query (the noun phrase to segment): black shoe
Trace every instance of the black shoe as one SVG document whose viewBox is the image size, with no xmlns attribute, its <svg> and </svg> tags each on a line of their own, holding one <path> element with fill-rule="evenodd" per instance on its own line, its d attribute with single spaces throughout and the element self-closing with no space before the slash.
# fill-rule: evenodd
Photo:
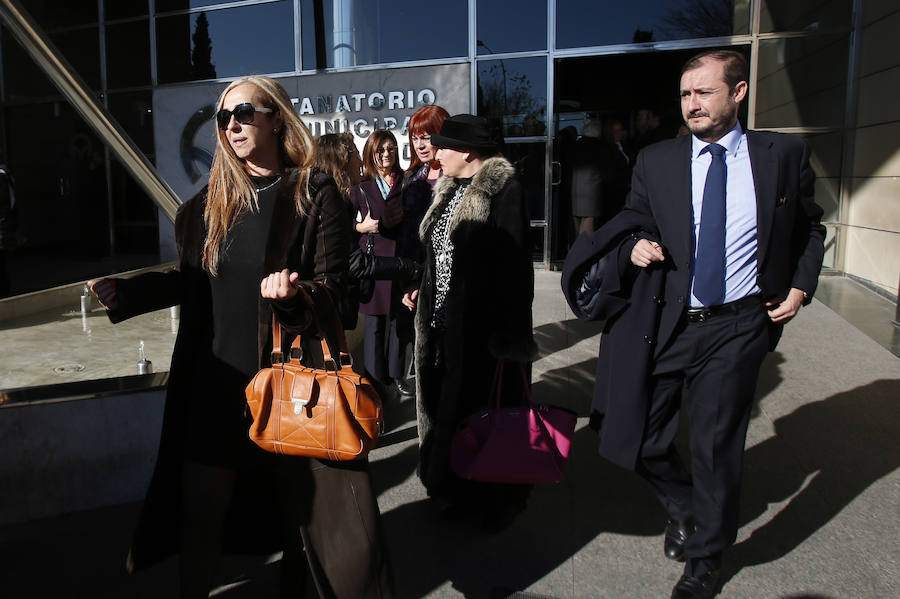
<svg viewBox="0 0 900 599">
<path fill-rule="evenodd" d="M 684 550 L 685 544 L 688 538 L 694 531 L 694 524 L 692 520 L 681 521 L 669 519 L 666 526 L 664 541 L 664 553 L 667 558 L 677 561 L 684 561 Z"/>
<path fill-rule="evenodd" d="M 716 595 L 719 576 L 719 570 L 711 570 L 697 577 L 691 576 L 684 573 L 675 586 L 671 595 L 671 599 L 711 599 Z"/>
<path fill-rule="evenodd" d="M 395 387 L 400 396 L 414 396 L 416 392 L 415 385 L 411 383 L 407 379 L 403 378 L 397 378 L 396 381 Z"/>
</svg>

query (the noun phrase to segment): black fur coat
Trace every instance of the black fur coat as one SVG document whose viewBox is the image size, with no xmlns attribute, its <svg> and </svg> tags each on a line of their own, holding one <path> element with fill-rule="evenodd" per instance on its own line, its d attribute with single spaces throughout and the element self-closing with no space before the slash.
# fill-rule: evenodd
<svg viewBox="0 0 900 599">
<path fill-rule="evenodd" d="M 431 493 L 455 481 L 449 466 L 450 439 L 460 420 L 489 402 L 490 387 L 498 359 L 529 362 L 533 354 L 532 313 L 534 278 L 529 239 L 529 221 L 524 193 L 511 164 L 501 156 L 486 160 L 465 191 L 461 202 L 451 220 L 448 233 L 454 245 L 450 288 L 445 301 L 445 328 L 441 330 L 431 328 L 435 297 L 435 254 L 432 244 L 433 229 L 460 185 L 455 178 L 444 176 L 436 184 L 434 198 L 420 226 L 420 234 L 425 246 L 425 261 L 415 318 L 416 340 L 417 410 L 420 447 L 419 475 Z M 511 368 L 511 375 L 521 378 L 517 368 Z"/>
</svg>

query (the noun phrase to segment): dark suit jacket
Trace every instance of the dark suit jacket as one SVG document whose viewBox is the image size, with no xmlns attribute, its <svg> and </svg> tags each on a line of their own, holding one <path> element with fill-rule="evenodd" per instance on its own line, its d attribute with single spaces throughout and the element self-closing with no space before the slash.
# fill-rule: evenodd
<svg viewBox="0 0 900 599">
<path fill-rule="evenodd" d="M 809 149 L 801 139 L 790 135 L 770 132 L 746 131 L 757 201 L 758 283 L 764 299 L 784 299 L 792 286 L 802 290 L 811 297 L 815 291 L 824 253 L 825 228 L 820 222 L 823 211 L 814 201 L 814 175 L 809 164 Z M 691 186 L 691 136 L 684 136 L 647 146 L 638 156 L 626 209 L 652 216 L 657 226 L 667 259 L 664 303 L 657 338 L 657 351 L 669 340 L 690 297 L 690 267 L 693 250 L 693 232 Z M 781 333 L 782 325 L 771 325 L 770 348 L 774 348 Z"/>
<path fill-rule="evenodd" d="M 690 295 L 690 263 L 693 250 L 690 150 L 691 136 L 685 136 L 649 146 L 642 151 L 635 166 L 627 209 L 592 235 L 581 235 L 567 257 L 562 279 L 563 290 L 575 314 L 583 319 L 608 321 L 602 338 L 592 410 L 592 425 L 600 430 L 600 455 L 625 468 L 634 469 L 643 435 L 653 358 L 672 336 Z M 822 211 L 813 199 L 814 176 L 808 164 L 808 150 L 803 140 L 783 134 L 748 131 L 747 136 L 757 200 L 758 236 L 758 283 L 765 298 L 783 298 L 793 286 L 813 296 L 824 252 L 824 227 L 819 223 Z M 662 243 L 667 260 L 642 270 L 630 263 L 630 251 L 640 236 Z M 579 305 L 579 289 L 586 273 L 596 264 L 600 266 L 593 283 L 599 295 L 588 310 Z M 771 350 L 777 341 L 782 325 L 770 325 Z"/>
</svg>

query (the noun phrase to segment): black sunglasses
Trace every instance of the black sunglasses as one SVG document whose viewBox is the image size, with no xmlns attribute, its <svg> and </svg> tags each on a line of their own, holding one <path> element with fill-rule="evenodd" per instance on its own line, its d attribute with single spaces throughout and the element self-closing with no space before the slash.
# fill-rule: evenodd
<svg viewBox="0 0 900 599">
<path fill-rule="evenodd" d="M 249 102 L 236 105 L 232 110 L 220 109 L 216 115 L 218 126 L 223 131 L 227 129 L 232 115 L 239 124 L 248 124 L 253 123 L 255 112 L 270 113 L 274 112 L 274 109 L 263 107 L 255 107 Z"/>
</svg>

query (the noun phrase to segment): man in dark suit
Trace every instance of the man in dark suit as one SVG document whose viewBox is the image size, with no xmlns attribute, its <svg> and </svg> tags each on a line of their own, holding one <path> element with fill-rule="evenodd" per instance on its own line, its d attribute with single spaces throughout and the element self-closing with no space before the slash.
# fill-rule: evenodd
<svg viewBox="0 0 900 599">
<path fill-rule="evenodd" d="M 734 51 L 706 51 L 687 61 L 682 71 L 680 90 L 683 117 L 692 134 L 650 145 L 638 155 L 626 210 L 652 219 L 659 236 L 633 234 L 619 252 L 635 275 L 660 269 L 664 272 L 664 293 L 652 299 L 659 306 L 655 338 L 646 338 L 653 348 L 647 385 L 647 410 L 637 452 L 635 469 L 652 484 L 669 515 L 664 547 L 667 558 L 686 561 L 684 573 L 673 590 L 673 599 L 713 597 L 716 593 L 722 552 L 735 541 L 744 446 L 756 381 L 765 353 L 774 348 L 784 324 L 794 317 L 815 291 L 824 253 L 824 228 L 820 223 L 822 211 L 813 198 L 814 176 L 808 163 L 809 152 L 803 140 L 784 134 L 743 130 L 736 117 L 747 92 L 746 60 Z M 682 387 L 688 388 L 691 461 L 690 474 L 683 466 L 672 443 L 678 431 Z"/>
</svg>

